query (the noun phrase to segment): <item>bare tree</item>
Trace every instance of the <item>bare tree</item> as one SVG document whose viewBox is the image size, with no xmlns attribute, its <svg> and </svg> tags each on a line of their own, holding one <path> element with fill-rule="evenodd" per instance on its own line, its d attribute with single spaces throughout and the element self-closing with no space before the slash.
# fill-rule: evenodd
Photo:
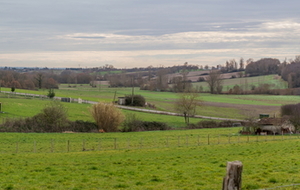
<svg viewBox="0 0 300 190">
<path fill-rule="evenodd" d="M 207 76 L 206 82 L 208 83 L 210 90 L 210 92 L 211 94 L 220 93 L 222 92 L 222 82 L 223 84 L 222 76 L 221 72 L 218 70 L 211 70 L 209 73 L 208 78 Z"/>
<path fill-rule="evenodd" d="M 182 93 L 178 95 L 180 97 L 176 100 L 175 105 L 175 109 L 180 113 L 182 113 L 185 119 L 186 124 L 188 125 L 189 123 L 189 117 L 195 115 L 196 113 L 196 108 L 201 105 L 202 101 L 198 99 L 200 97 L 199 93 Z"/>
</svg>

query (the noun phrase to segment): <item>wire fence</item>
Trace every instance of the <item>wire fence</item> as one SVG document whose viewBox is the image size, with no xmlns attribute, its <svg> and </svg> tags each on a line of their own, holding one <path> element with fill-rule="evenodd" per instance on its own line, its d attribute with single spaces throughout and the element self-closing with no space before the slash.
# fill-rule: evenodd
<svg viewBox="0 0 300 190">
<path fill-rule="evenodd" d="M 258 135 L 255 136 L 251 135 L 247 136 L 243 135 L 199 135 L 189 134 L 191 135 L 172 136 L 142 137 L 119 137 L 117 138 L 109 137 L 82 139 L 71 139 L 73 138 L 65 139 L 41 139 L 37 140 L 27 139 L 26 138 L 18 140 L 14 142 L 12 140 L 6 141 L 0 140 L 0 153 L 46 153 L 69 152 L 92 151 L 122 150 L 131 149 L 142 149 L 163 148 L 182 147 L 205 146 L 223 144 L 250 143 L 258 142 L 290 140 L 295 139 L 299 139 L 300 135 L 264 135 L 266 136 Z"/>
</svg>

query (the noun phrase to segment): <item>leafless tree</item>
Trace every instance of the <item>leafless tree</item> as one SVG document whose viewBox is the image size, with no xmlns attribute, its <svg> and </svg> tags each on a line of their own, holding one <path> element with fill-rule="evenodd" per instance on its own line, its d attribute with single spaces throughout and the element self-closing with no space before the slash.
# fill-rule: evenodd
<svg viewBox="0 0 300 190">
<path fill-rule="evenodd" d="M 222 73 L 218 70 L 211 70 L 209 73 L 208 78 L 207 76 L 206 82 L 208 83 L 210 90 L 210 92 L 211 94 L 220 93 L 222 92 L 222 84 L 223 82 L 222 77 Z"/>
<path fill-rule="evenodd" d="M 199 100 L 200 94 L 198 93 L 182 93 L 178 95 L 180 97 L 176 100 L 175 105 L 175 109 L 180 113 L 182 113 L 185 119 L 186 124 L 188 125 L 189 123 L 189 117 L 195 115 L 196 113 L 196 109 L 199 105 L 200 107 L 202 102 L 203 101 Z"/>
</svg>

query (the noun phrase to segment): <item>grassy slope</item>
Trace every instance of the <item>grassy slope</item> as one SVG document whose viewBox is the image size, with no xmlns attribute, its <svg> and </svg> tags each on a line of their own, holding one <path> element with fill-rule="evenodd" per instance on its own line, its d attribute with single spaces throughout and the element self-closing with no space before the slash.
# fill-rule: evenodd
<svg viewBox="0 0 300 190">
<path fill-rule="evenodd" d="M 242 104 L 253 105 L 280 106 L 283 104 L 291 104 L 300 102 L 300 97 L 296 96 L 284 96 L 262 95 L 212 95 L 203 93 L 200 98 L 205 102 L 228 103 L 234 105 Z M 81 98 L 87 100 L 107 102 L 113 101 L 114 97 L 119 97 L 127 94 L 131 94 L 132 90 L 131 88 L 108 88 L 107 86 L 103 85 L 96 88 L 91 88 L 90 85 L 79 85 L 75 88 L 69 88 L 67 84 L 62 84 L 58 90 L 55 90 L 56 96 L 65 97 Z M 175 112 L 174 107 L 174 102 L 177 97 L 177 93 L 165 92 L 160 92 L 142 91 L 137 88 L 134 89 L 135 94 L 142 94 L 150 104 L 156 104 L 157 110 L 170 111 Z M 208 106 L 198 108 L 198 114 L 201 115 L 216 117 L 243 119 L 247 117 L 244 113 L 237 108 Z M 16 116 L 31 116 L 42 108 L 43 103 L 32 103 L 12 102 L 13 107 L 6 111 L 12 114 L 11 117 Z M 65 104 L 69 110 L 70 119 L 73 120 L 79 119 L 84 120 L 91 120 L 87 110 L 88 110 L 87 105 L 71 105 Z M 142 119 L 150 121 L 156 120 L 165 121 L 175 126 L 180 126 L 184 125 L 181 118 L 153 115 L 152 114 L 136 113 Z M 247 80 L 252 80 L 272 82 L 278 85 L 280 84 L 273 74 L 269 76 L 248 78 Z M 17 89 L 17 92 L 41 94 L 46 95 L 48 90 L 33 91 Z M 224 81 L 224 83 L 229 84 L 236 80 L 235 84 L 240 80 L 246 80 L 243 78 L 241 79 L 229 79 Z M 9 100 L 3 99 L 4 105 L 9 102 Z M 8 91 L 11 89 L 5 88 L 1 90 Z M 25 114 L 21 113 L 26 110 Z M 34 106 L 38 106 L 35 109 Z M 129 111 L 123 111 L 126 113 Z"/>
<path fill-rule="evenodd" d="M 243 164 L 243 189 L 259 189 L 300 183 L 298 172 L 300 164 L 297 153 L 300 147 L 300 142 L 297 138 L 290 140 L 264 141 L 258 142 L 211 145 L 171 147 L 163 147 L 147 149 L 133 149 L 98 151 L 59 153 L 30 153 L 2 154 L 0 168 L 0 188 L 5 189 L 154 189 L 199 189 L 204 190 L 221 189 L 222 179 L 225 174 L 227 161 L 240 160 Z M 131 138 L 131 144 L 139 143 L 140 139 L 153 138 L 163 138 L 180 135 L 184 143 L 185 135 L 190 135 L 225 134 L 236 132 L 237 128 L 215 129 L 134 133 L 87 134 L 0 134 L 2 141 L 14 144 L 19 139 L 21 151 L 22 143 L 37 140 L 37 152 L 42 144 L 48 143 L 50 148 L 50 140 L 63 141 L 69 139 L 79 142 L 83 139 L 95 138 Z M 82 145 L 78 142 L 79 150 Z M 6 145 L 2 143 L 1 148 Z"/>
<path fill-rule="evenodd" d="M 261 84 L 270 84 L 270 88 L 273 89 L 286 89 L 287 87 L 287 82 L 282 80 L 279 75 L 268 75 L 264 76 L 250 77 L 243 78 L 239 78 L 227 79 L 223 80 L 223 90 L 225 91 L 229 91 L 229 89 L 235 87 L 233 86 L 237 85 L 241 86 L 244 89 L 250 90 L 252 85 L 253 85 L 257 87 Z M 198 86 L 202 86 L 204 91 L 210 91 L 206 82 L 199 82 L 197 83 L 193 83 L 194 88 L 195 87 Z"/>
</svg>

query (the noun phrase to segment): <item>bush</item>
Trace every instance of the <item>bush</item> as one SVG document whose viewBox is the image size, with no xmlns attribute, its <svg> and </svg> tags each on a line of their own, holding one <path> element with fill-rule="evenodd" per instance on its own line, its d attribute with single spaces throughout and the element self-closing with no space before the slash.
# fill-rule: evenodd
<svg viewBox="0 0 300 190">
<path fill-rule="evenodd" d="M 122 130 L 124 132 L 145 131 L 163 130 L 167 130 L 171 129 L 166 123 L 153 121 L 142 121 L 137 118 L 135 114 L 128 114 L 126 117 L 126 119 L 123 124 L 122 127 L 123 127 Z"/>
<path fill-rule="evenodd" d="M 49 89 L 47 96 L 51 99 L 55 97 L 55 93 L 53 89 Z"/>
<path fill-rule="evenodd" d="M 6 119 L 6 120 L 0 127 L 0 131 L 5 132 L 61 132 L 66 130 L 66 129 L 69 125 L 67 118 L 67 111 L 60 102 L 50 102 L 52 103 L 46 105 L 45 107 L 41 112 L 36 115 L 32 117 L 15 119 Z"/>
<path fill-rule="evenodd" d="M 187 128 L 192 129 L 211 128 L 218 128 L 233 127 L 233 122 L 231 121 L 224 121 L 220 122 L 212 121 L 201 121 L 195 124 L 191 124 L 187 126 Z"/>
<path fill-rule="evenodd" d="M 146 102 L 144 97 L 140 95 L 126 95 L 125 98 L 125 105 L 138 106 L 142 107 L 145 106 L 145 102 Z"/>
<path fill-rule="evenodd" d="M 122 112 L 112 104 L 108 104 L 102 103 L 99 102 L 98 104 L 94 104 L 90 110 L 93 117 L 98 127 L 98 130 L 102 129 L 106 132 L 114 132 L 118 131 L 118 127 L 124 120 L 124 116 Z"/>
<path fill-rule="evenodd" d="M 69 121 L 69 125 L 67 129 L 66 130 L 66 131 L 81 132 L 88 132 L 97 131 L 98 127 L 96 123 L 88 121 L 77 120 L 75 121 Z"/>
</svg>

